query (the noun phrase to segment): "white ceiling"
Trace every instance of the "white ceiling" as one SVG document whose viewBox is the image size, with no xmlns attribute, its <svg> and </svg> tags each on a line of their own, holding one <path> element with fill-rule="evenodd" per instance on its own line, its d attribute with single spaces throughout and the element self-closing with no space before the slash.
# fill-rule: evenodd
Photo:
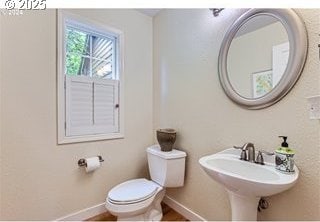
<svg viewBox="0 0 320 222">
<path fill-rule="evenodd" d="M 142 8 L 144 9 L 135 9 L 138 11 L 148 16 L 152 17 L 156 15 L 161 9 L 153 8 L 148 8 L 150 9 L 146 8 Z"/>
</svg>

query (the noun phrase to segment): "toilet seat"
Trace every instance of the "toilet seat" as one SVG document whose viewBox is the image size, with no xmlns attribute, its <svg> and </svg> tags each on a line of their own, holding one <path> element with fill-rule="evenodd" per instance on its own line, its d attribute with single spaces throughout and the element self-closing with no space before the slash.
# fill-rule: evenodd
<svg viewBox="0 0 320 222">
<path fill-rule="evenodd" d="M 110 191 L 108 194 L 108 201 L 113 204 L 120 205 L 127 205 L 142 202 L 152 197 L 157 193 L 160 188 L 162 189 L 162 187 L 155 183 L 146 179 L 142 178 L 138 179 L 136 179 L 127 181 L 120 184 L 116 186 L 112 189 Z"/>
</svg>

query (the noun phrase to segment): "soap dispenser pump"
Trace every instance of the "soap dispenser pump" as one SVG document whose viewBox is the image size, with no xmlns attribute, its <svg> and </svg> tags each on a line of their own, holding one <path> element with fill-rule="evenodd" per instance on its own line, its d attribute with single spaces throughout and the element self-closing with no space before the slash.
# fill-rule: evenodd
<svg viewBox="0 0 320 222">
<path fill-rule="evenodd" d="M 279 136 L 279 138 L 283 138 L 284 141 L 281 143 L 281 147 L 288 147 L 289 146 L 286 140 L 287 140 L 287 136 Z"/>
<path fill-rule="evenodd" d="M 280 136 L 278 137 L 283 139 L 283 141 L 280 146 L 275 152 L 276 154 L 275 159 L 276 169 L 280 171 L 290 173 L 294 172 L 294 160 L 293 158 L 295 153 L 294 150 L 293 150 L 289 148 L 289 144 L 287 142 L 287 136 Z"/>
</svg>

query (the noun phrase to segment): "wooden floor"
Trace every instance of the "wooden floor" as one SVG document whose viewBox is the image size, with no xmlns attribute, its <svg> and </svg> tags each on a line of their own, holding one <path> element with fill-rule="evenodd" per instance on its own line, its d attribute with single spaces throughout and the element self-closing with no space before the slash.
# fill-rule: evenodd
<svg viewBox="0 0 320 222">
<path fill-rule="evenodd" d="M 187 219 L 178 213 L 168 206 L 166 204 L 162 203 L 163 216 L 162 221 L 188 221 Z M 116 221 L 117 218 L 109 213 L 107 212 L 100 214 L 90 218 L 85 221 Z"/>
</svg>

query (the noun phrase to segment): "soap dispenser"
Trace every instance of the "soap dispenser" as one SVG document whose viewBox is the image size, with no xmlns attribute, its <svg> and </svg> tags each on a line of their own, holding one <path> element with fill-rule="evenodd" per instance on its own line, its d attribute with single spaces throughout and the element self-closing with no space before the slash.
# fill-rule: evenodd
<svg viewBox="0 0 320 222">
<path fill-rule="evenodd" d="M 275 151 L 276 154 L 275 159 L 276 169 L 283 172 L 290 173 L 294 172 L 294 160 L 293 158 L 295 153 L 294 150 L 290 149 L 288 144 L 287 141 L 287 136 L 280 136 L 278 137 L 283 139 L 283 141 L 280 147 Z"/>
</svg>

